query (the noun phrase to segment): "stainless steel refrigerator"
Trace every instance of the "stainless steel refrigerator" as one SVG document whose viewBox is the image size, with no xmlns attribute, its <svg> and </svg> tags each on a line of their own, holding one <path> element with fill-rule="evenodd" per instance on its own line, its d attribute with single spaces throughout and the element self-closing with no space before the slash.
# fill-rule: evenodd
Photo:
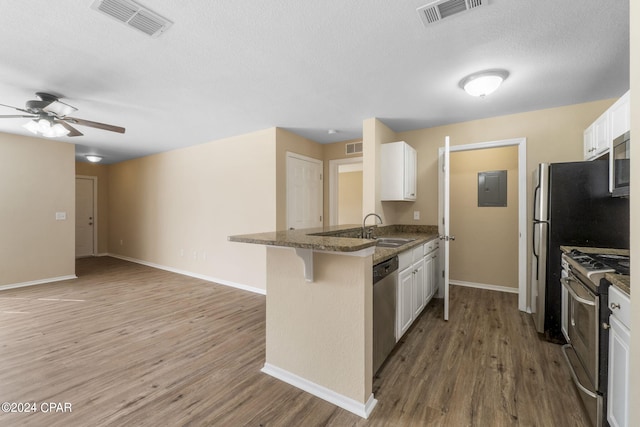
<svg viewBox="0 0 640 427">
<path fill-rule="evenodd" d="M 612 198 L 608 188 L 609 164 L 607 159 L 586 162 L 555 163 L 549 164 L 541 163 L 533 174 L 533 226 L 531 266 L 531 282 L 532 312 L 536 329 L 552 342 L 564 342 L 561 330 L 561 245 L 629 249 L 629 198 Z"/>
</svg>

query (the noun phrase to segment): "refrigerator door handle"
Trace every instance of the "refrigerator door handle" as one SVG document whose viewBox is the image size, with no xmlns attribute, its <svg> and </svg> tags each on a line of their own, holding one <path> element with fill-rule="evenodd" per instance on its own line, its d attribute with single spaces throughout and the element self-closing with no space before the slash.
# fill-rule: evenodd
<svg viewBox="0 0 640 427">
<path fill-rule="evenodd" d="M 540 186 L 539 184 L 535 187 L 534 191 L 533 200 L 533 218 L 534 224 L 540 220 L 540 219 L 536 217 L 537 206 L 538 206 L 537 202 L 540 191 Z"/>
</svg>

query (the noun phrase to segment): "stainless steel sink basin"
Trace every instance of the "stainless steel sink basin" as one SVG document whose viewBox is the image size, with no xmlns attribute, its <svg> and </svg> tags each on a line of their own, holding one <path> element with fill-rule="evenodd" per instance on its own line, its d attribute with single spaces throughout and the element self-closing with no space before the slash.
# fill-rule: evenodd
<svg viewBox="0 0 640 427">
<path fill-rule="evenodd" d="M 376 238 L 378 247 L 382 247 L 393 248 L 398 247 L 410 242 L 416 240 L 412 238 L 406 238 L 386 237 Z"/>
</svg>

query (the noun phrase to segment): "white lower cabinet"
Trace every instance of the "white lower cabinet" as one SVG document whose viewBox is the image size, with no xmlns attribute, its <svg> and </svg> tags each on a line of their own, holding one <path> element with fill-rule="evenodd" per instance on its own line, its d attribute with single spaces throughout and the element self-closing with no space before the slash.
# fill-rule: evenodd
<svg viewBox="0 0 640 427">
<path fill-rule="evenodd" d="M 398 341 L 424 309 L 437 290 L 437 284 L 434 288 L 434 264 L 437 264 L 437 252 L 433 248 L 437 248 L 437 239 L 435 244 L 431 241 L 413 249 L 408 250 L 399 254 L 399 271 L 397 293 L 396 318 L 396 341 Z"/>
<path fill-rule="evenodd" d="M 414 276 L 411 267 L 410 267 L 400 272 L 398 281 L 396 313 L 396 342 L 398 341 L 411 325 L 413 320 L 412 301 L 412 293 Z"/>
<path fill-rule="evenodd" d="M 628 323 L 630 319 L 630 299 L 616 288 L 612 286 L 609 289 L 609 303 L 612 313 L 609 319 L 610 328 L 609 341 L 608 382 L 607 411 L 607 419 L 612 427 L 628 427 L 629 399 L 629 361 L 630 329 Z"/>
</svg>

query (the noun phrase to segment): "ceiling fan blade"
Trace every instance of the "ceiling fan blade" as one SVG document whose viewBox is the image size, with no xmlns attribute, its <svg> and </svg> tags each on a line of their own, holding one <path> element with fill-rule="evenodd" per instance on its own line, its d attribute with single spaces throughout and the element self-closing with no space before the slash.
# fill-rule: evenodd
<svg viewBox="0 0 640 427">
<path fill-rule="evenodd" d="M 82 133 L 72 126 L 62 120 L 57 120 L 54 122 L 59 123 L 69 131 L 69 133 L 65 136 L 71 137 L 80 136 L 84 135 Z"/>
<path fill-rule="evenodd" d="M 0 115 L 0 118 L 36 118 L 39 116 L 33 115 Z"/>
<path fill-rule="evenodd" d="M 125 128 L 117 126 L 102 123 L 81 119 L 70 117 L 66 117 L 61 120 L 78 125 L 91 127 L 109 131 L 121 133 L 125 133 Z"/>
<path fill-rule="evenodd" d="M 76 111 L 77 111 L 77 108 L 70 105 L 57 100 L 55 100 L 42 108 L 43 111 L 55 114 L 57 116 L 63 117 Z"/>
<path fill-rule="evenodd" d="M 0 104 L 0 106 L 2 106 L 14 109 L 18 111 L 19 111 L 31 114 L 31 112 L 27 110 L 13 106 L 4 104 Z"/>
</svg>

